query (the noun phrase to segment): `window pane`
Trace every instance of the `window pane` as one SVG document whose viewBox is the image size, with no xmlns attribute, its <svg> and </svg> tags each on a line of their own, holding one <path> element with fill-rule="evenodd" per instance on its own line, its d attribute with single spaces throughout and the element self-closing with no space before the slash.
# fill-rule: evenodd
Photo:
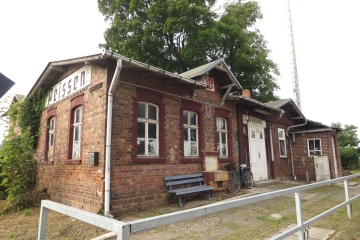
<svg viewBox="0 0 360 240">
<path fill-rule="evenodd" d="M 54 144 L 54 134 L 50 134 L 50 137 L 49 146 L 53 146 Z"/>
<path fill-rule="evenodd" d="M 251 138 L 255 138 L 255 130 L 251 130 Z"/>
<path fill-rule="evenodd" d="M 184 156 L 190 156 L 190 142 L 188 141 L 184 141 Z"/>
<path fill-rule="evenodd" d="M 184 128 L 184 141 L 189 141 L 188 132 L 188 128 Z"/>
<path fill-rule="evenodd" d="M 191 156 L 196 156 L 197 154 L 197 143 L 195 142 L 191 142 Z"/>
<path fill-rule="evenodd" d="M 283 131 L 279 129 L 278 130 L 278 136 L 279 138 L 283 138 Z"/>
<path fill-rule="evenodd" d="M 309 140 L 309 150 L 314 150 L 315 146 L 314 145 L 314 141 L 313 140 Z"/>
<path fill-rule="evenodd" d="M 80 131 L 79 127 L 74 127 L 74 141 L 79 141 L 79 137 L 80 133 L 79 131 Z"/>
<path fill-rule="evenodd" d="M 154 124 L 150 124 L 149 122 L 148 127 L 148 138 L 152 138 L 155 139 L 157 138 L 156 133 L 156 126 L 158 125 Z"/>
<path fill-rule="evenodd" d="M 76 110 L 75 113 L 75 119 L 74 123 L 80 123 L 81 121 L 81 108 L 80 108 Z"/>
<path fill-rule="evenodd" d="M 138 103 L 138 118 L 145 118 L 145 104 L 143 103 Z"/>
<path fill-rule="evenodd" d="M 137 155 L 145 155 L 145 139 L 139 138 L 137 140 Z"/>
<path fill-rule="evenodd" d="M 227 141 L 226 137 L 226 133 L 221 133 L 221 143 L 226 144 Z"/>
<path fill-rule="evenodd" d="M 78 142 L 74 142 L 73 147 L 73 157 L 79 157 L 80 155 L 80 143 Z"/>
<path fill-rule="evenodd" d="M 197 129 L 190 129 L 191 142 L 192 141 L 196 141 L 197 140 L 197 136 L 196 135 Z"/>
<path fill-rule="evenodd" d="M 321 150 L 320 140 L 316 139 L 318 140 L 314 140 L 315 142 L 315 146 L 316 150 Z"/>
<path fill-rule="evenodd" d="M 155 106 L 149 105 L 148 106 L 148 119 L 157 120 L 157 108 Z"/>
<path fill-rule="evenodd" d="M 280 140 L 280 154 L 281 156 L 285 156 L 286 155 L 285 150 L 285 144 L 284 140 Z"/>
<path fill-rule="evenodd" d="M 156 155 L 156 148 L 157 150 L 156 142 L 157 144 L 156 140 L 149 140 L 148 149 L 148 155 Z"/>
<path fill-rule="evenodd" d="M 143 122 L 138 122 L 137 125 L 137 137 L 140 138 L 145 138 L 145 123 Z"/>
<path fill-rule="evenodd" d="M 224 119 L 220 119 L 220 129 L 222 130 L 226 130 L 226 121 Z"/>
<path fill-rule="evenodd" d="M 221 152 L 221 156 L 227 156 L 227 148 L 226 144 L 223 144 L 222 147 Z"/>
<path fill-rule="evenodd" d="M 217 143 L 220 143 L 220 137 L 221 133 L 219 131 L 217 135 L 216 134 L 217 139 Z"/>
<path fill-rule="evenodd" d="M 196 116 L 196 114 L 192 113 L 190 113 L 190 124 L 193 125 L 197 125 Z"/>
<path fill-rule="evenodd" d="M 260 139 L 263 139 L 263 132 L 260 131 Z"/>
<path fill-rule="evenodd" d="M 189 123 L 188 120 L 188 112 L 184 111 L 186 112 L 183 112 L 183 118 L 184 124 L 188 124 Z"/>
<path fill-rule="evenodd" d="M 55 122 L 55 118 L 52 118 L 50 121 L 50 130 L 53 131 L 54 129 Z"/>
</svg>

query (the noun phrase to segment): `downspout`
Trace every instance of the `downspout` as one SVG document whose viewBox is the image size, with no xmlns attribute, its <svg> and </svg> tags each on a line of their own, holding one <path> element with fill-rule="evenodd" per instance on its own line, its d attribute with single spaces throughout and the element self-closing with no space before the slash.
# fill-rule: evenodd
<svg viewBox="0 0 360 240">
<path fill-rule="evenodd" d="M 291 128 L 293 128 L 306 125 L 307 124 L 307 120 L 304 116 L 305 121 L 304 123 L 296 125 L 290 126 L 288 127 L 286 131 L 286 135 L 289 139 L 290 143 L 290 152 L 292 168 L 292 172 L 294 179 L 295 180 L 296 180 L 296 176 L 294 170 L 294 165 L 292 149 L 292 144 L 295 143 L 295 136 L 293 133 L 293 142 L 291 139 L 288 133 Z"/>
<path fill-rule="evenodd" d="M 106 141 L 106 145 L 105 168 L 105 188 L 104 211 L 104 215 L 108 217 L 114 217 L 109 213 L 110 203 L 110 167 L 111 149 L 111 145 L 112 123 L 112 116 L 113 98 L 113 94 L 115 90 L 122 67 L 122 59 L 118 59 L 117 61 L 117 65 L 111 83 L 108 94 L 107 115 Z"/>
<path fill-rule="evenodd" d="M 274 161 L 273 143 L 272 136 L 272 126 L 281 118 L 282 118 L 284 112 L 281 108 L 280 110 L 281 110 L 280 114 L 276 120 L 269 124 L 270 137 L 271 153 L 271 160 Z"/>
</svg>

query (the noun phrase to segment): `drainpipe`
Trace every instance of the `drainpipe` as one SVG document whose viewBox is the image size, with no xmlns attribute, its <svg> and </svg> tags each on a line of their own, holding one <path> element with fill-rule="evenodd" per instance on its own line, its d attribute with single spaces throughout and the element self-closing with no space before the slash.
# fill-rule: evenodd
<svg viewBox="0 0 360 240">
<path fill-rule="evenodd" d="M 108 217 L 114 217 L 109 213 L 110 199 L 110 168 L 111 148 L 111 144 L 112 122 L 112 114 L 113 98 L 113 94 L 115 90 L 122 67 L 122 59 L 118 59 L 116 69 L 112 79 L 108 94 L 107 114 L 106 143 L 105 169 L 105 192 L 104 215 Z"/>
<path fill-rule="evenodd" d="M 293 128 L 306 125 L 307 123 L 307 119 L 304 117 L 305 122 L 301 124 L 290 126 L 288 127 L 286 131 L 286 135 L 289 139 L 290 143 L 290 151 L 292 167 L 292 172 L 294 179 L 295 180 L 296 180 L 296 176 L 294 170 L 294 165 L 292 149 L 292 144 L 295 143 L 295 136 L 293 133 L 293 142 L 291 139 L 288 133 L 291 128 Z"/>
</svg>

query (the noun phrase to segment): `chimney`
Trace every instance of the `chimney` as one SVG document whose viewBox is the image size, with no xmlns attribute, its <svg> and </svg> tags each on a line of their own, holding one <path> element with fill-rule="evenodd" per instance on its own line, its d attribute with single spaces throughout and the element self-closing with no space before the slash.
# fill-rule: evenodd
<svg viewBox="0 0 360 240">
<path fill-rule="evenodd" d="M 250 90 L 246 89 L 243 89 L 242 91 L 242 95 L 245 97 L 250 98 Z"/>
</svg>

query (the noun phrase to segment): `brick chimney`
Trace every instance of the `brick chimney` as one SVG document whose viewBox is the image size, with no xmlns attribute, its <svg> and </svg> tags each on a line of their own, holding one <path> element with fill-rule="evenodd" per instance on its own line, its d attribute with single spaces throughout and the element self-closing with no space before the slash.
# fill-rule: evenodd
<svg viewBox="0 0 360 240">
<path fill-rule="evenodd" d="M 242 90 L 242 94 L 245 98 L 246 97 L 250 98 L 250 90 L 246 89 L 245 89 Z"/>
</svg>

